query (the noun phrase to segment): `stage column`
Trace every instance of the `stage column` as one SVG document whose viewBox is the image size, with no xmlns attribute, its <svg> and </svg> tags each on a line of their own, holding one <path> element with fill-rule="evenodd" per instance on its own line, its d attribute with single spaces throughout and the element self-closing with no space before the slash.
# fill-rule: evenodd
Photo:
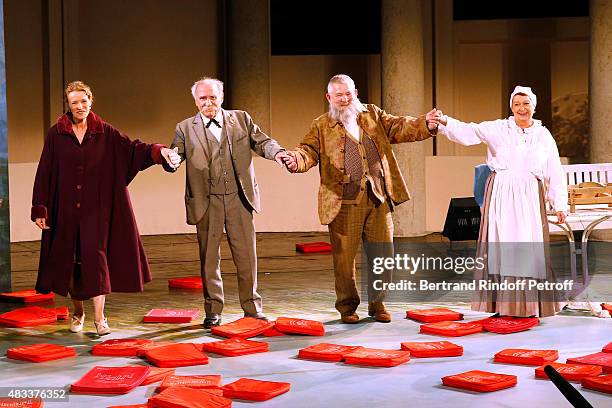
<svg viewBox="0 0 612 408">
<path fill-rule="evenodd" d="M 418 116 L 431 109 L 424 106 L 425 94 L 424 78 L 423 19 L 423 4 L 421 0 L 382 0 L 382 41 L 381 48 L 382 70 L 382 107 L 390 114 Z M 393 149 L 398 160 L 399 165 L 411 195 L 412 199 L 396 208 L 393 215 L 396 236 L 418 236 L 426 233 L 425 173 L 425 156 L 431 153 L 431 141 L 393 145 Z"/>
<path fill-rule="evenodd" d="M 228 107 L 247 111 L 264 132 L 270 133 L 270 55 L 269 0 L 258 1 L 246 0 L 233 0 L 227 3 L 227 18 L 228 28 L 227 32 L 228 54 L 227 69 L 228 75 L 226 95 L 230 96 Z"/>
<path fill-rule="evenodd" d="M 612 2 L 605 0 L 592 0 L 590 4 L 591 21 L 590 76 L 589 90 L 590 112 L 590 157 L 592 163 L 612 162 L 612 139 L 609 134 L 612 127 L 612 41 Z"/>
<path fill-rule="evenodd" d="M 4 23 L 3 0 L 0 0 L 0 291 L 10 291 L 11 287 L 10 244 L 10 224 L 9 199 L 8 158 L 7 107 L 6 100 L 5 49 L 4 42 Z"/>
</svg>

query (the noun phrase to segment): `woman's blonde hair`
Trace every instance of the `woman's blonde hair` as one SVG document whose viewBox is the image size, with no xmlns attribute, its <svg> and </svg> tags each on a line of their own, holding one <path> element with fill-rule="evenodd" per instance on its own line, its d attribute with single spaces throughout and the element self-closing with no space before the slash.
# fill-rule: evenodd
<svg viewBox="0 0 612 408">
<path fill-rule="evenodd" d="M 93 94 L 91 89 L 88 85 L 81 81 L 74 81 L 70 83 L 66 86 L 64 98 L 65 96 L 65 100 L 66 104 L 68 101 L 68 97 L 69 93 L 74 92 L 78 92 L 80 91 L 85 92 L 91 102 L 93 102 Z"/>
</svg>

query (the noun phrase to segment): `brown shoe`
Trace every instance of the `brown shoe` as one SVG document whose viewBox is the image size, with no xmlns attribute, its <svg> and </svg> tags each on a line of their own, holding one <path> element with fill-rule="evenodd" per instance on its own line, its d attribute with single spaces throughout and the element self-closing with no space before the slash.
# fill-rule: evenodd
<svg viewBox="0 0 612 408">
<path fill-rule="evenodd" d="M 354 324 L 359 322 L 359 317 L 356 313 L 352 312 L 354 313 L 350 313 L 342 314 L 341 316 L 341 320 L 343 323 L 350 324 Z"/>
<path fill-rule="evenodd" d="M 379 310 L 381 311 L 374 312 L 370 312 L 369 315 L 375 318 L 373 319 L 378 322 L 387 323 L 391 322 L 391 314 L 386 310 Z"/>
</svg>

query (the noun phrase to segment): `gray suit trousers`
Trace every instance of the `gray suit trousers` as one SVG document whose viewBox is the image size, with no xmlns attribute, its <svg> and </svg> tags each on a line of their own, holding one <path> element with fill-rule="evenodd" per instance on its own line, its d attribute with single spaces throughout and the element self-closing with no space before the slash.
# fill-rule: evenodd
<svg viewBox="0 0 612 408">
<path fill-rule="evenodd" d="M 221 254 L 220 245 L 225 227 L 228 241 L 237 272 L 239 301 L 244 312 L 248 314 L 254 314 L 262 312 L 262 302 L 261 297 L 257 292 L 257 270 L 256 239 L 251 207 L 246 206 L 238 193 L 222 195 L 210 194 L 210 202 L 205 214 L 196 225 L 200 252 L 201 274 L 204 284 L 204 307 L 206 315 L 221 314 L 224 306 L 224 293 L 220 267 Z"/>
</svg>

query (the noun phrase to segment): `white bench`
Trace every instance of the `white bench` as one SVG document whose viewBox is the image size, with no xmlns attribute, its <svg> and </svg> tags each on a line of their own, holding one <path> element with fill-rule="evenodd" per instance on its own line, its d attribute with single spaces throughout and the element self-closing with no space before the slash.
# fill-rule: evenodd
<svg viewBox="0 0 612 408">
<path fill-rule="evenodd" d="M 556 216 L 549 214 L 549 229 L 551 233 L 558 232 L 563 232 L 570 243 L 571 274 L 574 282 L 578 282 L 576 278 L 576 255 L 581 255 L 583 285 L 588 284 L 588 271 L 587 248 L 589 238 L 594 230 L 601 229 L 612 229 L 612 208 L 605 204 L 596 204 L 594 205 L 577 205 L 574 212 L 570 212 L 564 224 L 556 224 Z M 568 186 L 575 185 L 585 182 L 592 181 L 605 185 L 612 182 L 612 163 L 603 163 L 599 164 L 586 164 L 562 165 L 566 174 Z M 576 249 L 573 231 L 583 231 L 580 249 Z"/>
</svg>

